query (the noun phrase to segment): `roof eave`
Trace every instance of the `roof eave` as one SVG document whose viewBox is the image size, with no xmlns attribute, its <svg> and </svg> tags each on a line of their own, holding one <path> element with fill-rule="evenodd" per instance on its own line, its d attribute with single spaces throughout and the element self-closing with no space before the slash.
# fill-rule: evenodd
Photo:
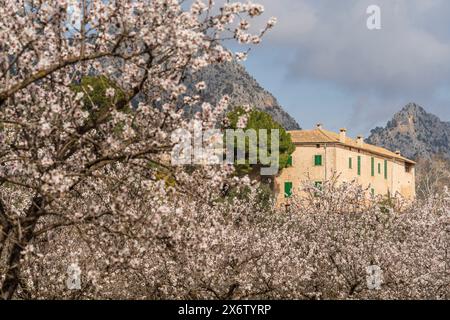
<svg viewBox="0 0 450 320">
<path fill-rule="evenodd" d="M 296 141 L 292 142 L 296 145 L 301 145 L 301 144 L 305 145 L 328 144 L 333 144 L 354 148 L 368 152 L 368 153 L 381 156 L 385 158 L 390 158 L 400 160 L 414 165 L 417 163 L 416 162 L 407 158 L 400 156 L 388 155 L 370 150 L 367 149 L 363 147 L 362 148 L 358 147 L 338 141 L 331 141 L 303 142 L 294 142 Z"/>
</svg>

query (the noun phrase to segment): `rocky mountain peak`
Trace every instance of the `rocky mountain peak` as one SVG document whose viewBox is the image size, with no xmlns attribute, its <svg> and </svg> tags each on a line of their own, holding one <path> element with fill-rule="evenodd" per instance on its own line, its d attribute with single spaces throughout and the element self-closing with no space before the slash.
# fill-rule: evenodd
<svg viewBox="0 0 450 320">
<path fill-rule="evenodd" d="M 426 114 L 426 112 L 424 108 L 417 104 L 413 102 L 411 102 L 404 106 L 397 114 L 406 114 L 417 115 Z"/>
<path fill-rule="evenodd" d="M 188 93 L 194 92 L 195 84 L 201 81 L 205 81 L 207 88 L 203 92 L 203 100 L 213 104 L 217 103 L 222 96 L 227 95 L 230 97 L 230 107 L 249 105 L 266 112 L 270 115 L 287 130 L 299 130 L 300 126 L 280 105 L 274 96 L 262 87 L 246 70 L 244 66 L 235 61 L 227 63 L 217 64 L 211 65 L 192 75 L 188 75 L 185 82 L 188 88 Z"/>
<path fill-rule="evenodd" d="M 410 103 L 403 107 L 400 111 L 394 115 L 393 120 L 397 120 L 397 121 L 410 123 L 410 125 L 416 125 L 422 122 L 420 120 L 426 120 L 434 122 L 440 122 L 440 119 L 436 116 L 432 114 L 427 112 L 424 108 L 419 105 L 415 103 Z"/>
<path fill-rule="evenodd" d="M 366 141 L 372 144 L 379 145 L 391 150 L 400 150 L 404 156 L 414 159 L 422 157 L 430 158 L 433 155 L 442 155 L 450 158 L 450 123 L 442 121 L 436 116 L 428 112 L 422 107 L 415 103 L 409 103 L 390 120 L 384 128 L 378 127 L 371 131 L 371 134 Z"/>
</svg>

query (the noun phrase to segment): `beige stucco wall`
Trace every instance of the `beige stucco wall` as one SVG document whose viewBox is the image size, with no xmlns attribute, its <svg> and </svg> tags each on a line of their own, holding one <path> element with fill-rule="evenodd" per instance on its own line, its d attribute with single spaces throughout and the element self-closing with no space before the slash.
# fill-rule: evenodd
<svg viewBox="0 0 450 320">
<path fill-rule="evenodd" d="M 365 188 L 369 188 L 369 193 L 373 188 L 376 195 L 387 195 L 389 191 L 392 195 L 398 192 L 403 196 L 407 198 L 415 198 L 415 174 L 413 166 L 410 173 L 405 172 L 405 163 L 402 161 L 375 155 L 357 149 L 335 144 L 331 145 L 321 144 L 318 149 L 315 143 L 308 145 L 302 144 L 297 146 L 292 156 L 292 167 L 283 169 L 279 175 L 275 180 L 275 188 L 277 196 L 277 203 L 283 203 L 285 198 L 284 195 L 284 182 L 293 182 L 293 193 L 301 196 L 299 189 L 302 184 L 306 182 L 325 181 L 330 179 L 334 174 L 338 174 L 338 181 L 344 181 L 349 182 L 355 180 Z M 322 155 L 323 166 L 314 166 L 314 155 Z M 357 175 L 357 159 L 359 155 L 361 158 L 361 175 Z M 388 160 L 388 175 L 386 180 L 384 173 L 384 160 Z M 371 173 L 371 158 L 374 157 L 375 171 L 374 177 Z M 352 169 L 349 168 L 349 158 L 352 157 Z M 378 170 L 378 164 L 380 164 L 380 174 Z"/>
<path fill-rule="evenodd" d="M 409 173 L 405 171 L 405 166 L 403 162 L 396 162 L 393 167 L 393 174 L 392 189 L 394 194 L 397 192 L 403 196 L 407 198 L 415 198 L 416 195 L 415 190 L 415 170 L 414 165 Z"/>
<path fill-rule="evenodd" d="M 307 145 L 297 146 L 292 156 L 292 166 L 287 168 L 283 169 L 279 175 L 275 180 L 275 185 L 277 197 L 277 203 L 283 202 L 284 198 L 284 182 L 293 182 L 293 194 L 299 194 L 299 189 L 302 184 L 309 181 L 323 181 L 330 177 L 333 173 L 333 169 L 335 166 L 335 148 L 330 148 L 323 146 L 318 149 L 315 145 L 305 146 Z M 323 166 L 314 166 L 314 155 L 322 155 Z"/>
</svg>

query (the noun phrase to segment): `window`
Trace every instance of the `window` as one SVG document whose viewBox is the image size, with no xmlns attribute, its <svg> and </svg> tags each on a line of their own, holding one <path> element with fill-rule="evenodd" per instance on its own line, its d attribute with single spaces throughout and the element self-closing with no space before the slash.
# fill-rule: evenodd
<svg viewBox="0 0 450 320">
<path fill-rule="evenodd" d="M 388 171 L 387 173 L 388 169 L 388 164 L 387 160 L 384 160 L 384 178 L 387 179 L 388 177 Z"/>
<path fill-rule="evenodd" d="M 381 163 L 378 163 L 378 174 L 381 174 Z"/>
<path fill-rule="evenodd" d="M 285 198 L 288 198 L 292 196 L 292 182 L 285 182 L 284 184 L 284 188 Z"/>
<path fill-rule="evenodd" d="M 322 164 L 322 155 L 315 155 L 314 158 L 314 165 L 317 166 L 321 166 Z"/>
<path fill-rule="evenodd" d="M 361 156 L 358 156 L 357 159 L 357 174 L 360 175 L 361 175 Z"/>
<path fill-rule="evenodd" d="M 405 172 L 407 173 L 411 173 L 412 169 L 413 166 L 411 164 L 407 163 L 405 163 Z"/>
<path fill-rule="evenodd" d="M 288 158 L 287 162 L 287 166 L 292 166 L 292 162 L 293 164 L 292 159 L 292 155 L 289 155 Z"/>
<path fill-rule="evenodd" d="M 349 161 L 349 169 L 352 169 L 352 159 L 350 156 Z"/>
<path fill-rule="evenodd" d="M 375 176 L 375 161 L 374 157 L 371 157 L 371 176 Z"/>
</svg>

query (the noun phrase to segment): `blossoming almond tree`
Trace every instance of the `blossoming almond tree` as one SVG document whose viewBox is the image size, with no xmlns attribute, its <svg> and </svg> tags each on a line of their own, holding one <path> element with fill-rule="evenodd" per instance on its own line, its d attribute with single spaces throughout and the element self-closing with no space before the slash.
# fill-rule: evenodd
<svg viewBox="0 0 450 320">
<path fill-rule="evenodd" d="M 212 129 L 228 104 L 225 96 L 215 108 L 201 101 L 201 95 L 185 96 L 184 75 L 210 64 L 229 60 L 233 56 L 220 45 L 222 40 L 232 38 L 243 44 L 256 44 L 275 20 L 271 19 L 259 35 L 249 35 L 249 19 L 262 14 L 262 6 L 228 1 L 220 8 L 214 8 L 211 1 L 194 1 L 189 8 L 183 1 L 167 0 L 18 1 L 0 0 L 0 283 L 2 298 L 29 298 L 220 299 L 273 298 L 315 299 L 408 298 L 449 298 L 449 225 L 450 199 L 447 192 L 413 204 L 375 199 L 367 201 L 363 189 L 355 184 L 334 185 L 332 181 L 324 183 L 321 190 L 305 185 L 306 197 L 292 200 L 289 208 L 276 211 L 261 200 L 261 194 L 248 178 L 239 179 L 232 176 L 233 168 L 225 166 L 170 166 L 167 157 L 175 142 L 170 135 L 177 128 L 191 128 L 190 120 L 183 117 L 186 109 L 200 110 L 193 119 Z M 79 266 L 80 287 L 70 290 L 67 285 L 69 266 Z M 373 288 L 368 285 L 367 267 L 382 271 L 382 282 Z M 199 82 L 197 89 L 202 90 L 207 84 Z M 247 50 L 237 56 L 245 60 Z"/>
<path fill-rule="evenodd" d="M 66 298 L 75 299 L 98 298 L 143 299 L 407 299 L 447 299 L 449 295 L 448 227 L 449 195 L 445 193 L 424 203 L 393 205 L 388 206 L 363 200 L 365 190 L 355 184 L 336 186 L 325 183 L 320 195 L 314 187 L 306 187 L 316 196 L 298 206 L 296 198 L 291 205 L 291 212 L 272 212 L 264 206 L 247 179 L 239 182 L 240 197 L 224 199 L 218 195 L 208 201 L 199 197 L 177 196 L 174 192 L 160 193 L 157 184 L 145 185 L 130 184 L 128 190 L 137 200 L 123 196 L 119 190 L 113 197 L 122 197 L 127 210 L 118 212 L 94 224 L 80 224 L 51 231 L 24 252 L 22 264 L 22 284 L 18 291 L 18 298 Z M 82 269 L 80 290 L 68 290 L 65 283 L 67 268 L 74 262 Z M 371 280 L 370 267 L 380 271 L 380 282 L 369 286 Z M 210 194 L 208 187 L 202 186 L 200 177 L 193 176 L 192 186 Z"/>
<path fill-rule="evenodd" d="M 234 39 L 243 44 L 255 44 L 275 22 L 272 18 L 258 35 L 248 34 L 248 20 L 261 14 L 264 8 L 258 4 L 227 1 L 221 8 L 214 8 L 212 1 L 194 1 L 189 8 L 182 8 L 183 0 L 81 0 L 77 1 L 61 0 L 0 0 L 0 255 L 1 293 L 3 298 L 12 298 L 19 285 L 26 288 L 21 275 L 22 256 L 38 238 L 60 228 L 90 223 L 99 224 L 105 219 L 116 221 L 115 232 L 123 232 L 121 224 L 133 215 L 136 186 L 154 191 L 151 208 L 159 210 L 159 200 L 166 192 L 161 173 L 173 181 L 173 188 L 186 195 L 197 196 L 209 202 L 214 192 L 204 194 L 192 187 L 193 172 L 167 166 L 166 156 L 174 146 L 169 134 L 176 128 L 189 127 L 189 121 L 183 118 L 184 109 L 203 104 L 199 96 L 185 96 L 184 76 L 208 65 L 232 59 L 232 54 L 220 44 L 225 39 Z M 210 190 L 218 189 L 230 172 L 230 168 L 202 167 L 196 178 L 208 181 Z M 100 76 L 106 79 L 105 97 L 110 100 L 106 106 L 98 106 L 92 96 L 95 90 L 90 86 L 79 85 L 85 76 Z M 212 127 L 227 104 L 224 98 L 213 112 L 208 104 L 195 117 L 202 120 L 205 127 Z"/>
<path fill-rule="evenodd" d="M 307 184 L 302 188 L 307 195 L 301 199 L 294 198 L 290 204 L 289 211 L 300 215 L 300 232 L 304 234 L 313 252 L 307 264 L 314 272 L 304 291 L 313 298 L 337 299 L 448 299 L 450 294 L 450 261 L 449 257 L 450 241 L 450 199 L 448 190 L 443 190 L 439 193 L 422 201 L 411 202 L 400 198 L 384 198 L 380 196 L 370 199 L 366 198 L 369 192 L 354 183 L 337 184 L 333 179 L 328 181 L 318 190 L 313 183 Z M 369 287 L 368 282 L 372 276 L 366 271 L 372 268 L 380 268 L 380 287 Z M 301 290 L 293 288 L 293 292 Z"/>
</svg>

